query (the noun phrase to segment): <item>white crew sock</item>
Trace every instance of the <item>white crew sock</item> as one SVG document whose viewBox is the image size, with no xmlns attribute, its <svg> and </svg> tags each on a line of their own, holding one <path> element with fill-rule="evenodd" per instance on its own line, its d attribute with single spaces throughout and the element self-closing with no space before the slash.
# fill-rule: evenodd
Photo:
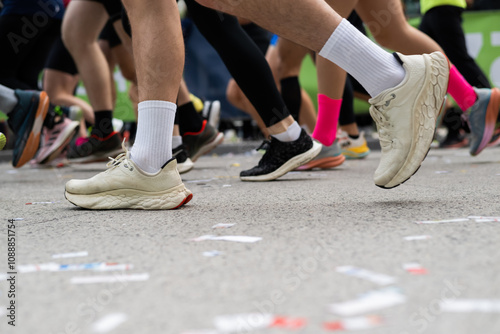
<svg viewBox="0 0 500 334">
<path fill-rule="evenodd" d="M 6 114 L 9 114 L 14 108 L 17 104 L 18 103 L 18 99 L 16 95 L 15 96 L 15 91 L 9 88 L 2 85 L 0 85 L 0 110 Z"/>
<path fill-rule="evenodd" d="M 174 149 L 178 147 L 183 144 L 182 137 L 180 136 L 173 136 L 172 139 L 172 148 L 174 148 Z"/>
<path fill-rule="evenodd" d="M 324 46 L 319 55 L 335 63 L 353 76 L 367 91 L 373 98 L 385 90 L 396 86 L 402 82 L 406 73 L 403 67 L 394 56 L 377 45 L 364 35 L 346 20 L 344 18 Z"/>
<path fill-rule="evenodd" d="M 150 173 L 158 172 L 166 162 L 172 158 L 172 137 L 176 108 L 176 104 L 165 101 L 148 101 L 140 102 L 138 106 L 138 126 L 134 145 L 131 150 L 131 159 L 144 171 Z"/>
<path fill-rule="evenodd" d="M 288 128 L 285 132 L 275 135 L 271 136 L 275 138 L 282 142 L 289 142 L 296 141 L 300 136 L 301 132 L 301 128 L 295 120 Z"/>
</svg>

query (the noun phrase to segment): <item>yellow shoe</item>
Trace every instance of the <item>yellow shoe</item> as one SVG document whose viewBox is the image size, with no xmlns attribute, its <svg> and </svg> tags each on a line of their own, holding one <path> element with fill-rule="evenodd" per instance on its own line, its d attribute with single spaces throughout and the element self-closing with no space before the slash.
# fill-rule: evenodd
<svg viewBox="0 0 500 334">
<path fill-rule="evenodd" d="M 4 146 L 5 148 L 6 142 L 6 136 L 2 133 L 0 131 L 0 150 L 3 150 Z"/>
<path fill-rule="evenodd" d="M 338 137 L 342 151 L 342 154 L 348 159 L 361 159 L 366 157 L 371 152 L 367 145 L 367 142 L 364 136 L 364 132 L 361 132 L 357 139 L 353 139 L 345 132 L 343 131 L 338 134 Z"/>
</svg>

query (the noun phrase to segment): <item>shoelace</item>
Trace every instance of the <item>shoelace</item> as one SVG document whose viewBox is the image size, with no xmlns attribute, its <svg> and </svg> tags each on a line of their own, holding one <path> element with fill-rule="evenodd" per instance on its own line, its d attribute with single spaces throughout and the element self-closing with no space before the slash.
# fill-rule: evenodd
<svg viewBox="0 0 500 334">
<path fill-rule="evenodd" d="M 271 140 L 270 140 L 265 139 L 262 143 L 256 150 L 258 151 L 260 150 L 264 150 L 265 152 L 261 160 L 259 161 L 258 166 L 267 165 L 268 161 L 274 157 L 273 148 Z"/>
<path fill-rule="evenodd" d="M 118 155 L 116 158 L 109 157 L 107 158 L 111 160 L 106 164 L 108 171 L 113 169 L 118 166 L 123 162 L 130 159 L 130 153 L 128 149 L 127 149 L 125 145 L 126 140 L 125 138 L 122 142 L 122 148 L 125 152 Z"/>
<path fill-rule="evenodd" d="M 373 106 L 375 107 L 372 115 L 377 125 L 381 146 L 390 146 L 392 143 L 392 139 L 389 134 L 390 134 L 390 131 L 386 130 L 390 127 L 390 123 L 386 116 L 382 113 L 383 107 L 385 105 L 376 105 L 378 106 Z"/>
</svg>

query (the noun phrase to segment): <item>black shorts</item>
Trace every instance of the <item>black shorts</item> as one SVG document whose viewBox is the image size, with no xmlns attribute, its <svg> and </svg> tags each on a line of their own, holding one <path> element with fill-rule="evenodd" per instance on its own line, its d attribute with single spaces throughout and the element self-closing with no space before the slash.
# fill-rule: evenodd
<svg viewBox="0 0 500 334">
<path fill-rule="evenodd" d="M 100 39 L 108 41 L 110 49 L 111 48 L 113 48 L 121 44 L 122 44 L 121 40 L 117 34 L 113 26 L 113 22 L 112 20 L 108 20 L 108 21 L 101 33 L 100 32 L 99 39 Z"/>
<path fill-rule="evenodd" d="M 44 25 L 37 26 L 35 21 L 30 16 L 9 14 L 0 16 L 0 65 L 0 84 L 13 89 L 30 89 L 34 90 L 38 89 L 38 81 L 39 75 L 47 61 L 48 56 L 56 39 L 60 36 L 61 26 L 61 20 L 49 18 Z M 28 38 L 26 34 L 27 23 L 37 28 L 36 32 Z M 11 36 L 20 36 L 16 39 L 11 39 Z"/>
<path fill-rule="evenodd" d="M 127 12 L 126 11 L 124 7 L 122 9 L 121 15 L 122 25 L 124 29 L 124 30 L 131 38 L 132 33 L 131 31 L 131 27 Z"/>
<path fill-rule="evenodd" d="M 79 74 L 75 63 L 71 55 L 65 46 L 60 36 L 58 37 L 54 43 L 45 64 L 45 68 L 50 69 L 56 70 L 72 75 Z"/>
<path fill-rule="evenodd" d="M 110 18 L 113 22 L 121 18 L 121 16 L 122 4 L 120 0 L 83 0 L 86 1 L 92 1 L 100 3 L 104 6 Z"/>
</svg>

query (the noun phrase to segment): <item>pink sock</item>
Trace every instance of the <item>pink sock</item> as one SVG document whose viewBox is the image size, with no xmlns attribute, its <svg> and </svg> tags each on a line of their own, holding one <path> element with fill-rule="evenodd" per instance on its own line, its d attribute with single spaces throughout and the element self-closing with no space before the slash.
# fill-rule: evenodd
<svg viewBox="0 0 500 334">
<path fill-rule="evenodd" d="M 323 144 L 327 146 L 331 146 L 336 138 L 337 128 L 338 121 L 342 102 L 342 99 L 338 100 L 331 99 L 327 96 L 322 94 L 318 94 L 318 113 L 316 125 L 313 133 L 312 137 L 319 141 Z"/>
<path fill-rule="evenodd" d="M 463 110 L 461 111 L 466 111 L 475 103 L 477 99 L 477 95 L 474 90 L 472 86 L 470 85 L 456 68 L 453 64 L 450 70 L 450 77 L 449 81 L 448 92 L 453 98 L 457 102 L 458 106 Z"/>
</svg>

